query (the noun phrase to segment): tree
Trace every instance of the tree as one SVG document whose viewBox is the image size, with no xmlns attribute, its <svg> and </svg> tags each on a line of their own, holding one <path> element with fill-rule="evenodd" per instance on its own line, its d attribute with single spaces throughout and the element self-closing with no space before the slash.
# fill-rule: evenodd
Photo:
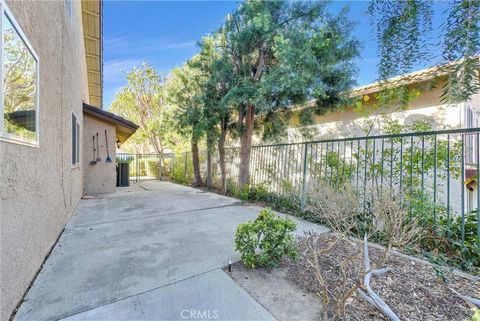
<svg viewBox="0 0 480 321">
<path fill-rule="evenodd" d="M 201 89 L 201 98 L 203 102 L 203 114 L 206 121 L 207 135 L 207 186 L 211 181 L 211 154 L 216 140 L 219 155 L 219 159 L 221 179 L 221 192 L 226 195 L 226 180 L 225 147 L 228 129 L 232 115 L 232 106 L 224 99 L 233 85 L 234 79 L 233 66 L 225 49 L 225 36 L 222 29 L 213 35 L 202 39 L 200 52 L 197 60 L 191 62 L 191 66 L 198 69 L 203 76 L 200 83 Z"/>
<path fill-rule="evenodd" d="M 333 16 L 327 12 L 325 2 L 296 2 L 251 0 L 243 3 L 233 14 L 228 17 L 225 25 L 226 41 L 226 49 L 234 66 L 235 84 L 226 96 L 227 100 L 237 106 L 237 121 L 236 125 L 240 138 L 240 154 L 239 185 L 243 186 L 249 183 L 249 165 L 255 116 L 281 108 L 288 108 L 315 98 L 318 111 L 338 108 L 343 96 L 354 83 L 355 69 L 351 60 L 358 55 L 359 44 L 351 35 L 352 24 L 347 20 L 344 9 L 338 16 Z"/>
<path fill-rule="evenodd" d="M 171 111 L 169 110 L 164 91 L 162 87 L 163 82 L 160 76 L 152 66 L 144 63 L 141 68 L 135 68 L 127 74 L 127 80 L 128 84 L 120 90 L 111 106 L 111 111 L 116 113 L 136 123 L 140 126 L 140 131 L 139 135 L 146 137 L 150 145 L 154 148 L 155 152 L 159 155 L 162 173 L 165 174 L 164 148 L 165 148 L 164 142 L 169 133 L 170 115 Z"/>
<path fill-rule="evenodd" d="M 231 86 L 230 81 L 232 70 L 230 61 L 222 49 L 223 35 L 218 31 L 215 35 L 203 37 L 200 46 L 200 52 L 189 60 L 183 67 L 174 69 L 169 78 L 167 89 L 170 101 L 177 106 L 177 124 L 179 131 L 191 136 L 192 146 L 192 158 L 196 185 L 202 184 L 201 179 L 198 152 L 198 144 L 201 138 L 206 138 L 207 168 L 205 180 L 208 188 L 212 186 L 212 154 L 217 144 L 220 157 L 222 191 L 226 194 L 225 144 L 231 111 L 229 105 L 223 102 L 225 95 Z"/>
<path fill-rule="evenodd" d="M 378 65 L 379 71 L 379 79 L 384 82 L 390 77 L 410 71 L 414 64 L 430 62 L 432 58 L 438 58 L 430 54 L 431 32 L 434 13 L 432 9 L 433 0 L 386 1 L 382 0 L 372 0 L 369 6 L 368 11 L 371 16 L 378 40 L 380 61 Z M 451 103 L 468 100 L 480 90 L 480 60 L 478 56 L 480 52 L 480 0 L 454 0 L 448 2 L 449 6 L 446 19 L 442 24 L 441 37 L 441 53 L 440 62 L 444 63 L 437 73 L 441 75 L 447 74 L 442 97 L 444 101 Z"/>
<path fill-rule="evenodd" d="M 189 136 L 191 145 L 192 158 L 194 175 L 195 185 L 199 186 L 203 185 L 200 171 L 199 150 L 199 141 L 205 133 L 205 124 L 202 112 L 202 102 L 199 98 L 200 91 L 199 84 L 199 79 L 200 75 L 198 70 L 190 66 L 191 61 L 195 61 L 199 59 L 195 55 L 189 62 L 181 67 L 173 69 L 167 82 L 166 90 L 169 98 L 169 102 L 176 106 L 175 111 L 176 119 L 175 123 L 178 130 L 185 136 Z"/>
</svg>

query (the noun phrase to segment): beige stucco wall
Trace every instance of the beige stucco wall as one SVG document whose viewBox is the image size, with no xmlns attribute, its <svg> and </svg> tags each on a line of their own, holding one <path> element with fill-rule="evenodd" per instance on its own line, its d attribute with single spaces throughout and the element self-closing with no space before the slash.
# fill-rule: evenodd
<svg viewBox="0 0 480 321">
<path fill-rule="evenodd" d="M 316 140 L 366 136 L 366 131 L 373 124 L 368 136 L 384 134 L 385 116 L 401 124 L 410 125 L 417 121 L 428 121 L 434 130 L 454 129 L 467 127 L 465 116 L 465 105 L 471 106 L 476 113 L 480 115 L 480 94 L 475 94 L 468 103 L 448 104 L 443 104 L 441 100 L 442 88 L 441 84 L 434 89 L 422 91 L 418 97 L 410 102 L 408 108 L 404 109 L 397 106 L 391 106 L 378 111 L 372 110 L 369 115 L 357 113 L 353 108 L 347 108 L 340 112 L 334 112 L 320 116 L 315 116 L 314 125 L 302 127 L 308 129 L 308 136 L 304 134 L 304 130 L 300 129 L 298 119 L 298 113 L 291 118 L 287 132 L 288 136 L 288 142 L 298 142 Z M 461 191 L 463 184 L 460 179 L 450 178 L 450 205 L 455 214 L 461 213 L 462 196 Z M 440 192 L 437 196 L 439 204 L 446 204 L 446 180 L 437 180 L 437 188 Z M 433 184 L 433 180 L 426 176 L 425 185 Z M 451 140 L 459 140 L 460 136 L 451 135 Z M 346 155 L 350 154 L 350 148 L 346 147 Z"/>
<path fill-rule="evenodd" d="M 463 115 L 462 104 L 443 104 L 440 99 L 441 93 L 441 85 L 436 88 L 431 90 L 425 90 L 416 98 L 410 102 L 408 108 L 404 109 L 397 106 L 376 111 L 372 110 L 370 114 L 366 115 L 358 113 L 351 107 L 339 112 L 333 112 L 322 116 L 314 115 L 314 125 L 302 127 L 310 129 L 310 136 L 306 140 L 299 128 L 298 118 L 294 116 L 290 119 L 288 133 L 288 138 L 289 142 L 324 139 L 349 137 L 360 136 L 365 136 L 365 130 L 369 128 L 372 121 L 373 125 L 370 135 L 383 133 L 384 120 L 383 115 L 387 115 L 402 124 L 411 124 L 416 121 L 421 120 L 425 120 L 429 121 L 434 129 L 438 130 L 455 128 L 459 128 L 463 126 L 462 122 Z M 474 99 L 478 100 L 478 96 L 474 96 Z"/>
<path fill-rule="evenodd" d="M 72 1 L 73 9 L 71 19 L 65 7 L 65 1 L 13 1 L 7 0 L 7 4 L 39 56 L 40 65 L 40 118 L 39 147 L 30 147 L 0 141 L 0 218 L 1 222 L 0 253 L 1 320 L 7 320 L 18 303 L 77 205 L 82 193 L 82 166 L 71 167 L 71 111 L 75 112 L 81 125 L 82 121 L 82 103 L 88 97 L 80 2 Z"/>
<path fill-rule="evenodd" d="M 85 194 L 94 194 L 109 193 L 115 191 L 116 185 L 116 167 L 115 163 L 116 137 L 116 131 L 114 126 L 108 123 L 86 115 L 84 116 L 83 143 L 84 147 L 83 160 L 84 186 Z M 102 160 L 93 165 L 89 163 L 93 160 L 93 137 L 98 133 L 99 137 L 99 156 Z M 105 137 L 105 130 L 107 130 L 108 142 L 108 149 L 112 162 L 106 162 L 107 153 Z"/>
</svg>

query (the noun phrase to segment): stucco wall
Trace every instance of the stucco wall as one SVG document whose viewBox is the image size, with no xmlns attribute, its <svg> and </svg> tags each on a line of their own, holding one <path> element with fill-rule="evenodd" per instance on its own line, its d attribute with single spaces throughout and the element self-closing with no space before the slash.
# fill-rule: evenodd
<svg viewBox="0 0 480 321">
<path fill-rule="evenodd" d="M 383 133 L 384 119 L 382 115 L 363 116 L 350 109 L 341 112 L 324 116 L 317 116 L 318 121 L 314 125 L 302 127 L 312 129 L 313 136 L 311 139 L 319 139 L 336 138 L 360 136 L 365 136 L 365 130 L 369 128 L 370 123 L 373 122 L 373 126 L 370 135 Z M 430 107 L 398 111 L 391 113 L 385 113 L 393 120 L 395 120 L 402 124 L 410 125 L 416 121 L 423 120 L 430 122 L 433 128 L 437 130 L 456 128 L 460 128 L 462 124 L 461 121 L 461 105 L 440 105 Z M 302 134 L 297 127 L 288 128 L 289 142 L 300 141 L 304 141 Z"/>
<path fill-rule="evenodd" d="M 7 4 L 39 56 L 40 78 L 39 147 L 30 147 L 0 141 L 0 213 L 1 225 L 0 248 L 1 320 L 7 320 L 22 297 L 79 201 L 82 191 L 82 166 L 71 167 L 71 111 L 75 112 L 81 125 L 82 121 L 82 102 L 88 98 L 80 2 L 72 1 L 73 10 L 71 19 L 65 7 L 65 1 L 11 1 L 7 0 Z"/>
<path fill-rule="evenodd" d="M 116 185 L 116 167 L 115 163 L 116 137 L 116 131 L 114 126 L 105 122 L 94 118 L 90 116 L 84 116 L 83 143 L 84 147 L 83 160 L 84 186 L 85 190 L 85 194 L 96 194 L 107 193 L 115 191 Z M 93 137 L 98 133 L 99 137 L 99 156 L 102 160 L 93 165 L 89 163 L 93 160 Z M 107 154 L 105 135 L 105 130 L 107 130 L 108 142 L 108 149 L 112 162 L 106 162 Z M 96 140 L 95 147 L 96 149 Z"/>
<path fill-rule="evenodd" d="M 359 136 L 365 136 L 365 130 L 369 128 L 370 123 L 374 123 L 370 134 L 378 134 L 383 132 L 383 114 L 387 115 L 393 119 L 398 121 L 402 124 L 411 124 L 416 121 L 421 120 L 425 120 L 429 121 L 434 129 L 439 130 L 453 128 L 460 128 L 462 125 L 462 117 L 461 104 L 442 104 L 441 99 L 441 86 L 437 86 L 435 89 L 422 91 L 421 94 L 410 102 L 408 108 L 404 109 L 394 106 L 377 111 L 372 110 L 369 115 L 360 114 L 350 107 L 340 112 L 334 112 L 319 116 L 320 115 L 314 115 L 314 124 L 302 128 L 309 128 L 312 136 L 305 139 L 299 129 L 298 112 L 289 120 L 288 139 L 290 142 L 310 140 Z M 476 95 L 474 98 L 479 99 Z"/>
</svg>

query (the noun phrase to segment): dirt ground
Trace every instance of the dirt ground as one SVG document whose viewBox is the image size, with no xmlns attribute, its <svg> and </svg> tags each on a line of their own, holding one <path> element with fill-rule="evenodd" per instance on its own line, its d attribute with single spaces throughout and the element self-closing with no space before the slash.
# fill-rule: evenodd
<svg viewBox="0 0 480 321">
<path fill-rule="evenodd" d="M 401 320 L 421 321 L 442 320 L 460 321 L 469 319 L 472 314 L 471 307 L 450 289 L 464 295 L 480 297 L 480 283 L 479 278 L 460 276 L 447 271 L 439 272 L 432 265 L 417 259 L 391 253 L 385 265 L 392 269 L 386 274 L 372 278 L 371 287 L 390 307 Z M 321 301 L 317 293 L 321 290 L 306 259 L 306 240 L 302 239 L 298 241 L 301 254 L 297 262 L 284 261 L 279 268 L 273 269 L 262 268 L 254 270 L 247 269 L 239 263 L 235 264 L 230 276 L 280 320 L 319 320 L 322 307 Z M 363 270 L 363 253 L 358 254 L 353 245 L 341 240 L 327 253 L 319 257 L 319 263 L 326 277 L 331 296 L 342 293 L 353 284 Z M 387 319 L 356 293 L 352 300 L 348 300 L 344 320 L 385 320 Z M 382 253 L 381 249 L 370 247 L 370 256 L 373 263 L 377 262 Z M 332 234 L 323 234 L 320 238 L 322 246 L 327 246 L 336 239 Z M 302 304 L 307 313 L 302 317 L 298 315 Z M 283 291 L 274 291 L 273 281 L 279 285 Z M 288 305 L 288 297 L 295 299 Z M 342 273 L 340 266 L 345 266 Z M 294 309 L 289 308 L 293 305 Z"/>
</svg>

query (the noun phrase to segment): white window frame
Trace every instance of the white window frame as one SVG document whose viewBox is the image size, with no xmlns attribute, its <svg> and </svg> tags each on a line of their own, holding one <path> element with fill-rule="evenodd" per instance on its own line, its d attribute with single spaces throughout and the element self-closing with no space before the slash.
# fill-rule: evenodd
<svg viewBox="0 0 480 321">
<path fill-rule="evenodd" d="M 0 0 L 0 77 L 1 75 L 0 84 L 0 141 L 18 144 L 33 147 L 39 147 L 40 135 L 40 77 L 40 60 L 38 55 L 34 49 L 20 26 L 9 9 L 4 0 Z M 35 122 L 36 140 L 28 139 L 11 133 L 3 132 L 4 120 L 4 105 L 3 88 L 4 70 L 3 63 L 4 51 L 3 22 L 4 16 L 3 12 L 7 16 L 13 27 L 36 61 L 36 105 Z"/>
</svg>

